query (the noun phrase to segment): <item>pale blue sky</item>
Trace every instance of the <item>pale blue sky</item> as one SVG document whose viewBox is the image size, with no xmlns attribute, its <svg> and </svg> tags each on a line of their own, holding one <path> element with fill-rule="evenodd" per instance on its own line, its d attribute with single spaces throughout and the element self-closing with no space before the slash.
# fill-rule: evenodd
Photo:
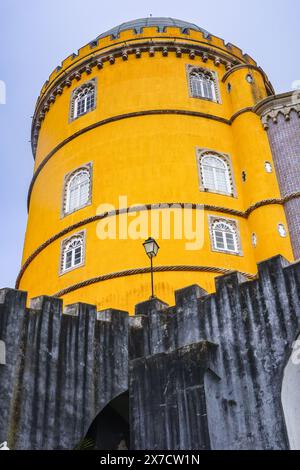
<svg viewBox="0 0 300 470">
<path fill-rule="evenodd" d="M 267 73 L 277 92 L 283 92 L 291 89 L 293 81 L 300 80 L 299 53 L 299 32 L 300 2 L 296 0 L 225 0 L 204 1 L 200 0 L 191 0 L 187 2 L 176 0 L 154 0 L 147 2 L 132 0 L 115 1 L 85 0 L 0 0 L 0 43 L 1 47 L 0 72 L 0 79 L 5 81 L 7 88 L 7 105 L 0 105 L 1 158 L 2 170 L 0 174 L 1 228 L 0 259 L 1 263 L 0 276 L 0 287 L 13 287 L 20 265 L 27 215 L 26 203 L 27 191 L 32 176 L 33 160 L 29 143 L 31 121 L 36 99 L 43 84 L 52 70 L 68 55 L 113 26 L 126 21 L 147 16 L 170 16 L 195 23 L 212 33 L 236 45 L 255 58 Z"/>
</svg>

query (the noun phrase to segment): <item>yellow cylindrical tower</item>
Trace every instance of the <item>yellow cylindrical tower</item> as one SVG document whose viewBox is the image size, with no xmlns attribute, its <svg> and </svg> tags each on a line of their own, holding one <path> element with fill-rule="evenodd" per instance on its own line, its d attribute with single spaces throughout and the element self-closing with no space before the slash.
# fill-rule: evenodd
<svg viewBox="0 0 300 470">
<path fill-rule="evenodd" d="M 237 270 L 251 280 L 256 274 L 257 262 L 279 253 L 293 261 L 291 245 L 268 139 L 254 107 L 274 91 L 263 70 L 238 48 L 189 23 L 168 18 L 148 18 L 126 23 L 102 35 L 66 59 L 52 74 L 43 87 L 35 111 L 32 130 L 32 141 L 35 165 L 28 201 L 29 211 L 22 266 L 16 286 L 29 292 L 29 298 L 43 294 L 61 296 L 67 304 L 80 301 L 96 304 L 99 309 L 113 307 L 133 312 L 134 305 L 150 295 L 149 263 L 142 246 L 143 239 L 154 236 L 161 248 L 154 262 L 155 294 L 172 304 L 174 290 L 193 284 L 199 284 L 209 292 L 213 292 L 215 276 Z"/>
</svg>

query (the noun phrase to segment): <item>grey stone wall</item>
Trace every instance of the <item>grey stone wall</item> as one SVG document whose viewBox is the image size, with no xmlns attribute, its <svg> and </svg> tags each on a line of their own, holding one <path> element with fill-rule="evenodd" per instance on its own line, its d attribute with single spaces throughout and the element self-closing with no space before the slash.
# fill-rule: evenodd
<svg viewBox="0 0 300 470">
<path fill-rule="evenodd" d="M 98 321 L 95 307 L 82 304 L 71 306 L 66 314 L 62 314 L 62 300 L 42 296 L 34 300 L 30 309 L 25 308 L 26 294 L 11 290 L 1 290 L 0 298 L 3 302 L 0 306 L 0 337 L 7 345 L 6 366 L 0 366 L 0 442 L 8 440 L 10 449 L 73 449 L 85 435 L 92 421 L 105 405 L 116 396 L 128 389 L 127 334 L 122 334 L 127 330 L 128 318 L 126 313 L 118 311 L 108 311 L 101 313 Z"/>
<path fill-rule="evenodd" d="M 282 113 L 277 114 L 277 122 L 276 124 L 270 118 L 268 122 L 268 134 L 282 198 L 300 191 L 300 121 L 297 111 L 291 110 L 287 121 Z M 295 259 L 300 259 L 300 198 L 289 201 L 285 205 L 285 210 Z"/>
<path fill-rule="evenodd" d="M 288 449 L 289 445 L 281 401 L 281 392 L 284 368 L 291 354 L 293 343 L 300 331 L 300 263 L 289 265 L 279 256 L 259 264 L 259 278 L 254 281 L 247 281 L 237 273 L 217 278 L 215 294 L 208 295 L 197 285 L 176 292 L 174 306 L 170 307 L 156 298 L 136 306 L 136 316 L 130 317 L 124 312 L 109 310 L 97 314 L 93 306 L 81 304 L 70 306 L 63 315 L 61 300 L 45 297 L 36 299 L 29 310 L 25 308 L 26 294 L 12 290 L 0 290 L 0 339 L 6 343 L 6 365 L 0 365 L 0 442 L 8 439 L 10 447 L 18 449 L 72 449 L 85 435 L 90 425 L 99 412 L 117 396 L 129 389 L 131 449 Z"/>
</svg>

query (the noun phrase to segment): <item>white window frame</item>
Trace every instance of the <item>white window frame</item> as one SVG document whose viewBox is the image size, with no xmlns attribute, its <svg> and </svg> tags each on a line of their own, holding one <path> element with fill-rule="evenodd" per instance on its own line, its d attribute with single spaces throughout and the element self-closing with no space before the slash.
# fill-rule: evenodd
<svg viewBox="0 0 300 470">
<path fill-rule="evenodd" d="M 6 365 L 6 344 L 4 340 L 0 340 L 0 365 Z"/>
<path fill-rule="evenodd" d="M 92 111 L 96 108 L 97 86 L 97 82 L 95 78 L 88 81 L 76 88 L 72 91 L 70 107 L 70 113 L 69 120 L 70 122 L 77 119 L 86 114 Z M 84 102 L 84 111 L 78 114 L 78 95 L 88 88 L 93 87 L 93 104 L 87 108 L 87 95 Z"/>
<path fill-rule="evenodd" d="M 77 168 L 71 172 L 66 175 L 65 174 L 63 186 L 62 211 L 62 218 L 77 211 L 91 204 L 92 194 L 92 174 L 93 176 L 92 168 L 92 164 L 91 162 Z M 71 197 L 70 188 L 72 181 L 82 172 L 88 173 L 89 178 L 89 182 L 88 195 L 86 201 L 71 209 L 70 206 Z"/>
<path fill-rule="evenodd" d="M 196 148 L 197 166 L 198 170 L 199 186 L 200 191 L 223 195 L 230 197 L 235 197 L 237 196 L 232 164 L 230 156 L 221 153 L 213 150 Z M 209 188 L 205 180 L 205 176 L 203 166 L 203 160 L 207 157 L 212 157 L 217 159 L 224 164 L 225 176 L 225 181 L 227 189 L 225 192 L 216 188 Z M 214 178 L 214 182 L 217 182 L 217 171 L 215 168 L 213 171 Z"/>
<path fill-rule="evenodd" d="M 214 252 L 229 254 L 235 256 L 242 256 L 241 242 L 238 222 L 235 220 L 221 217 L 213 216 L 209 215 L 209 227 L 211 242 L 211 247 Z M 222 235 L 224 246 L 222 247 L 218 246 L 217 237 L 216 230 L 217 232 L 216 225 L 218 224 L 222 224 L 228 227 L 228 231 L 224 232 L 221 228 L 219 231 Z M 233 239 L 234 249 L 231 249 L 228 245 L 228 240 L 225 233 L 233 234 Z"/>
<path fill-rule="evenodd" d="M 279 223 L 277 227 L 278 232 L 280 236 L 280 237 L 285 238 L 287 238 L 288 234 L 286 226 L 284 223 Z"/>
<path fill-rule="evenodd" d="M 264 165 L 266 173 L 270 174 L 273 173 L 273 166 L 271 162 L 269 161 L 265 161 Z"/>
<path fill-rule="evenodd" d="M 62 275 L 80 267 L 82 267 L 85 263 L 86 239 L 86 230 L 84 230 L 73 234 L 69 237 L 61 241 L 61 246 L 60 259 L 59 274 Z M 71 250 L 68 249 L 69 245 L 77 239 L 81 240 L 81 257 L 79 263 L 75 263 L 75 254 L 76 246 Z M 71 252 L 71 257 L 72 263 L 68 268 L 66 265 L 66 257 L 68 252 Z"/>
<path fill-rule="evenodd" d="M 205 68 L 192 65 L 187 65 L 187 74 L 189 89 L 189 97 L 197 99 L 202 99 L 211 102 L 220 104 L 221 102 L 220 96 L 220 92 L 217 73 L 215 71 Z M 201 93 L 195 93 L 194 88 L 192 77 L 196 73 L 203 76 L 207 76 L 211 83 L 211 97 L 205 92 L 204 81 L 199 80 L 199 84 Z"/>
</svg>

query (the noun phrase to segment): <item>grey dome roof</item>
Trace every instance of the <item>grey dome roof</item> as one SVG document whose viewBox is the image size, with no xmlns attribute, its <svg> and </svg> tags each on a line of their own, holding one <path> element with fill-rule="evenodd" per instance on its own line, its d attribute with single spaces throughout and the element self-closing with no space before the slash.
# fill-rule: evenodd
<svg viewBox="0 0 300 470">
<path fill-rule="evenodd" d="M 142 33 L 142 29 L 145 27 L 156 27 L 159 32 L 163 32 L 167 26 L 171 26 L 180 28 L 182 33 L 187 34 L 189 29 L 202 32 L 205 36 L 209 36 L 209 33 L 207 31 L 192 23 L 172 18 L 166 17 L 149 17 L 147 18 L 143 18 L 123 23 L 103 33 L 96 38 L 96 40 L 110 35 L 114 38 L 118 37 L 120 32 L 125 30 L 132 29 L 138 34 Z"/>
</svg>

